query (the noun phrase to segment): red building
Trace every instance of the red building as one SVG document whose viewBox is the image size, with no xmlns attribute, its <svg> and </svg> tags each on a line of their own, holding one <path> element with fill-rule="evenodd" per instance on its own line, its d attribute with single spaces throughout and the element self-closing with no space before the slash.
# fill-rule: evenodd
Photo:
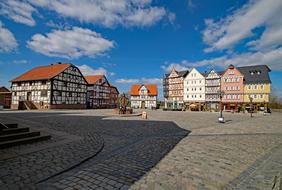
<svg viewBox="0 0 282 190">
<path fill-rule="evenodd" d="M 0 106 L 3 106 L 5 108 L 10 108 L 11 104 L 12 92 L 10 90 L 3 86 L 4 87 L 0 87 Z"/>
<path fill-rule="evenodd" d="M 232 65 L 230 65 L 227 70 L 223 73 L 221 80 L 221 89 L 224 93 L 222 100 L 224 110 L 231 110 L 238 111 L 242 108 L 244 101 L 244 76 L 237 68 Z"/>
</svg>

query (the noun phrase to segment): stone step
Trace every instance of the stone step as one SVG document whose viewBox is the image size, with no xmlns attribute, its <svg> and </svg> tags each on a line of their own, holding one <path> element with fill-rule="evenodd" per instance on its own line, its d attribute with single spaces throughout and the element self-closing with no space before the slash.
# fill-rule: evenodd
<svg viewBox="0 0 282 190">
<path fill-rule="evenodd" d="M 1 142 L 0 143 L 0 149 L 2 149 L 14 146 L 26 144 L 32 143 L 36 142 L 50 139 L 52 137 L 49 135 L 45 135 L 41 136 L 31 137 L 19 139 L 9 141 Z"/>
<path fill-rule="evenodd" d="M 18 123 L 10 123 L 6 124 L 3 124 L 9 128 L 17 128 L 18 127 Z"/>
<path fill-rule="evenodd" d="M 0 138 L 0 142 L 8 141 L 24 138 L 31 137 L 40 136 L 40 132 L 38 131 L 34 131 L 36 132 L 29 132 L 17 133 L 5 135 L 1 135 Z"/>
<path fill-rule="evenodd" d="M 29 128 L 28 127 L 24 127 L 22 128 L 15 128 L 1 129 L 0 132 L 0 136 L 3 135 L 14 134 L 16 133 L 29 132 Z"/>
</svg>

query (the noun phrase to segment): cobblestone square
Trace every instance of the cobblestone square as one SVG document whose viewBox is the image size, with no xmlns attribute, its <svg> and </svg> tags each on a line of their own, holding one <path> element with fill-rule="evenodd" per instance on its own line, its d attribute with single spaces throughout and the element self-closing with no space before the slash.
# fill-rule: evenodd
<svg viewBox="0 0 282 190">
<path fill-rule="evenodd" d="M 0 189 L 153 189 L 281 189 L 282 158 L 282 140 L 281 113 L 275 113 L 265 116 L 257 114 L 252 118 L 247 114 L 240 114 L 224 113 L 226 124 L 221 124 L 217 122 L 218 113 L 202 112 L 176 112 L 156 110 L 147 110 L 149 120 L 143 120 L 139 117 L 121 117 L 115 116 L 112 110 L 72 110 L 50 111 L 10 111 L 0 113 L 0 122 L 17 122 L 22 127 L 28 126 L 52 135 L 53 139 L 43 142 L 0 150 Z"/>
</svg>

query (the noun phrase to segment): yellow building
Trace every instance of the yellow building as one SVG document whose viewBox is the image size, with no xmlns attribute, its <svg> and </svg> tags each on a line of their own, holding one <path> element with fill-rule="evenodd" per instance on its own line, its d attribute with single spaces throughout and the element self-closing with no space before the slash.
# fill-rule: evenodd
<svg viewBox="0 0 282 190">
<path fill-rule="evenodd" d="M 271 71 L 268 66 L 264 65 L 257 65 L 259 66 L 254 66 L 240 67 L 238 68 L 240 72 L 244 75 L 244 106 L 246 110 L 250 109 L 253 105 L 253 109 L 256 113 L 256 111 L 263 111 L 267 109 L 268 108 L 271 85 L 271 81 L 269 76 L 269 72 Z"/>
</svg>

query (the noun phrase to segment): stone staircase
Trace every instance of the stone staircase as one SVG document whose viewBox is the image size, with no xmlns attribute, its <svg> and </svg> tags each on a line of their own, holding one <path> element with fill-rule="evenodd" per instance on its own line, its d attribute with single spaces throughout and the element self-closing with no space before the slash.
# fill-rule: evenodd
<svg viewBox="0 0 282 190">
<path fill-rule="evenodd" d="M 32 101 L 26 101 L 28 100 L 24 101 L 23 103 L 25 107 L 25 109 L 30 110 L 37 109 L 37 108 L 33 103 Z"/>
<path fill-rule="evenodd" d="M 27 127 L 18 127 L 18 124 L 16 123 L 10 124 L 6 124 L 0 123 L 0 149 L 2 149 L 14 146 L 32 143 L 50 139 L 52 137 L 49 135 L 40 135 L 42 134 L 38 131 L 29 131 L 31 130 Z"/>
</svg>

